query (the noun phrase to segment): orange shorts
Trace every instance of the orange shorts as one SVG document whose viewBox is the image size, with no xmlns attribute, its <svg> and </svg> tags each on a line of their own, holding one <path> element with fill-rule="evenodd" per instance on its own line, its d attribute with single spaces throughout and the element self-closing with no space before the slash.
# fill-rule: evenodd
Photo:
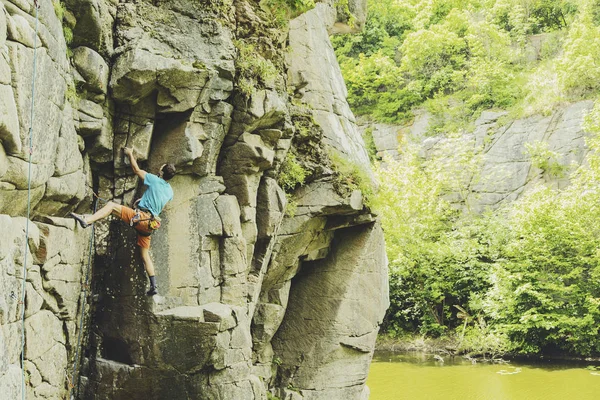
<svg viewBox="0 0 600 400">
<path fill-rule="evenodd" d="M 144 233 L 152 233 L 148 226 L 151 218 L 151 214 L 139 210 L 141 221 L 133 226 L 136 231 Z M 136 214 L 135 210 L 126 206 L 122 206 L 121 216 L 121 220 L 129 224 L 131 220 Z M 151 236 L 143 236 L 138 233 L 137 238 L 137 245 L 143 248 L 150 249 Z"/>
</svg>

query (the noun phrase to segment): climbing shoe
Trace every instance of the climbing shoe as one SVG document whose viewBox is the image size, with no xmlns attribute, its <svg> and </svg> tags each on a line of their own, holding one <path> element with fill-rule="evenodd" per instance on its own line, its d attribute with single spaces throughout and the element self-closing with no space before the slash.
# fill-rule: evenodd
<svg viewBox="0 0 600 400">
<path fill-rule="evenodd" d="M 79 223 L 82 228 L 86 228 L 90 225 L 85 221 L 85 219 L 83 215 L 76 214 L 72 212 L 68 214 L 73 218 Z"/>
<path fill-rule="evenodd" d="M 157 287 L 155 286 L 151 286 L 149 290 L 146 293 L 147 296 L 153 296 L 158 294 Z"/>
</svg>

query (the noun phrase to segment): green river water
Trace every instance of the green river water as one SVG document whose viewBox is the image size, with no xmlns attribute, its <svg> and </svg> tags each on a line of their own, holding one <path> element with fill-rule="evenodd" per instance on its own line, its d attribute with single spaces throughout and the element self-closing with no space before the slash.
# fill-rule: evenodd
<svg viewBox="0 0 600 400">
<path fill-rule="evenodd" d="M 473 363 L 460 357 L 444 357 L 444 363 L 435 360 L 433 356 L 419 353 L 394 355 L 389 353 L 376 353 L 371 368 L 367 383 L 371 390 L 370 400 L 600 400 L 600 371 L 593 371 L 585 369 L 590 364 L 556 363 L 532 363 L 512 362 L 508 364 Z"/>
</svg>

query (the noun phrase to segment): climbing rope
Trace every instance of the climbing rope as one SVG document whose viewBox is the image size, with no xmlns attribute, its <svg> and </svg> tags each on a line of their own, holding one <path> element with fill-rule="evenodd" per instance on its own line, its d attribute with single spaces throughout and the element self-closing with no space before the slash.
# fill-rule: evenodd
<svg viewBox="0 0 600 400">
<path fill-rule="evenodd" d="M 84 324 L 85 309 L 88 290 L 91 292 L 89 282 L 91 267 L 91 263 L 93 251 L 94 238 L 95 224 L 92 224 L 88 252 L 88 259 L 85 282 L 81 294 L 82 297 L 81 302 L 81 307 L 79 327 L 78 338 L 77 342 L 76 353 L 73 364 L 73 371 L 72 378 L 67 377 L 69 384 L 70 400 L 75 400 L 75 395 L 73 389 L 78 388 L 76 384 L 77 372 L 77 367 L 79 363 L 79 353 L 81 346 L 83 326 Z M 93 209 L 95 214 L 97 208 L 98 200 L 95 199 Z M 97 198 L 98 199 L 103 200 L 99 197 L 92 191 Z"/>
<path fill-rule="evenodd" d="M 32 84 L 31 107 L 30 116 L 29 139 L 28 177 L 27 208 L 27 213 L 25 233 L 23 272 L 22 281 L 22 297 L 20 302 L 21 308 L 21 320 L 22 324 L 21 341 L 21 359 L 22 377 L 21 392 L 23 400 L 26 398 L 25 383 L 26 383 L 24 359 L 25 345 L 25 311 L 26 289 L 27 267 L 27 259 L 29 236 L 29 225 L 31 209 L 31 171 L 33 147 L 32 143 L 34 114 L 35 106 L 35 80 L 37 65 L 37 45 L 39 14 L 39 6 L 36 0 L 34 0 L 35 14 L 35 26 L 33 67 L 32 76 Z"/>
</svg>

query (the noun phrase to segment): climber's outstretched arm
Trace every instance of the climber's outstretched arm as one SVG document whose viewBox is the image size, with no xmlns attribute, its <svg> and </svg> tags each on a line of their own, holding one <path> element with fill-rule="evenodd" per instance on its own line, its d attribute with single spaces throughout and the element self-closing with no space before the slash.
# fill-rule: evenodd
<svg viewBox="0 0 600 400">
<path fill-rule="evenodd" d="M 129 157 L 130 163 L 133 171 L 140 179 L 144 180 L 147 172 L 139 168 L 139 167 L 135 158 L 133 154 L 133 149 L 131 148 L 125 147 L 124 149 L 124 153 Z"/>
</svg>

